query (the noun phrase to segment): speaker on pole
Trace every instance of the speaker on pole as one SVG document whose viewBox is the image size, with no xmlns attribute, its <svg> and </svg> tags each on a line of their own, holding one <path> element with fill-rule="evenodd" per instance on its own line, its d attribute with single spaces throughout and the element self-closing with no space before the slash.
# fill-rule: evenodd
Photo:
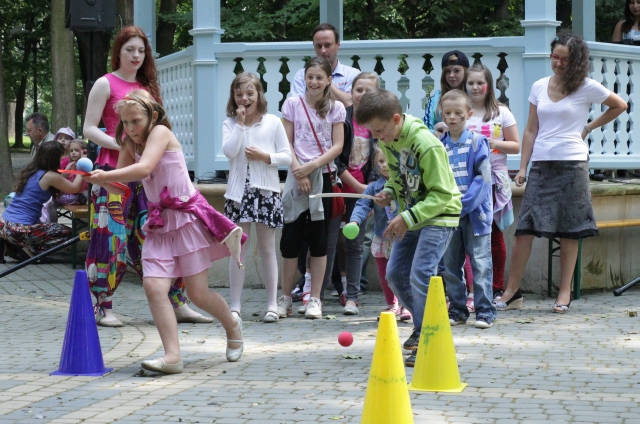
<svg viewBox="0 0 640 424">
<path fill-rule="evenodd" d="M 74 31 L 111 31 L 115 30 L 116 22 L 116 0 L 65 0 L 65 27 Z"/>
</svg>

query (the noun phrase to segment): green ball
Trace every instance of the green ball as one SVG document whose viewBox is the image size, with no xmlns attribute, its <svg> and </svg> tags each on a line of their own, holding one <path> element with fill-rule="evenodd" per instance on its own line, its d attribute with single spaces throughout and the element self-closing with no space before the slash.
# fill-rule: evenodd
<svg viewBox="0 0 640 424">
<path fill-rule="evenodd" d="M 343 233 L 346 238 L 351 240 L 356 238 L 358 236 L 359 232 L 359 227 L 358 225 L 354 223 L 350 223 L 350 224 L 345 225 L 343 229 Z"/>
</svg>

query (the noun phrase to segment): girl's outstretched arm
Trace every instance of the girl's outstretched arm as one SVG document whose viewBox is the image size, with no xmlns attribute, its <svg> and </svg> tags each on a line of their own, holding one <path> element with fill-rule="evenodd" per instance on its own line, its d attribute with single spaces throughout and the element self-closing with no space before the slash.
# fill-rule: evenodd
<svg viewBox="0 0 640 424">
<path fill-rule="evenodd" d="M 113 182 L 129 182 L 142 180 L 150 175 L 157 165 L 165 151 L 180 151 L 181 149 L 179 142 L 168 128 L 162 125 L 157 125 L 151 131 L 144 146 L 144 150 L 138 163 L 132 161 L 136 147 L 140 150 L 141 144 L 128 142 L 125 144 L 127 153 L 119 155 L 118 169 L 111 171 L 94 170 L 90 176 L 86 177 L 87 181 L 94 183 L 101 184 Z M 123 163 L 119 162 L 122 157 Z"/>
<path fill-rule="evenodd" d="M 64 193 L 68 193 L 73 194 L 78 193 L 82 191 L 83 179 L 82 175 L 77 175 L 73 183 L 60 174 L 52 171 L 47 171 L 40 181 L 40 187 L 45 190 L 50 187 L 54 187 Z"/>
</svg>

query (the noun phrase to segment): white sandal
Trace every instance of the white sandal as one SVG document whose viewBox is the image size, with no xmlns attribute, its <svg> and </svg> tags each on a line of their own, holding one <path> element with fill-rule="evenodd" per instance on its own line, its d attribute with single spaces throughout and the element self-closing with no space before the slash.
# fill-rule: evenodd
<svg viewBox="0 0 640 424">
<path fill-rule="evenodd" d="M 243 340 L 235 340 L 227 339 L 226 357 L 229 362 L 234 362 L 238 361 L 241 357 L 243 353 Z M 241 347 L 234 349 L 228 348 L 228 343 L 239 343 Z M 239 322 L 238 324 L 242 338 L 242 327 Z"/>
<path fill-rule="evenodd" d="M 266 323 L 274 323 L 279 321 L 279 315 L 275 312 L 271 311 L 267 311 L 263 319 L 263 322 Z"/>
</svg>

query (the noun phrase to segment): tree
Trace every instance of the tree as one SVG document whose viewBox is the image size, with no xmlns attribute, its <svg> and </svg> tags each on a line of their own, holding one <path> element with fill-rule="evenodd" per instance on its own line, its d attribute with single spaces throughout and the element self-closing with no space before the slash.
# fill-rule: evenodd
<svg viewBox="0 0 640 424">
<path fill-rule="evenodd" d="M 176 21 L 170 18 L 175 15 L 177 11 L 177 0 L 161 0 L 158 16 L 158 22 L 156 34 L 156 50 L 160 56 L 164 56 L 173 53 L 173 47 L 176 28 Z"/>
<path fill-rule="evenodd" d="M 12 161 L 9 147 L 8 130 L 8 113 L 4 87 L 4 74 L 2 54 L 3 52 L 3 37 L 0 36 L 0 191 L 7 193 L 12 191 L 13 181 Z"/>
<path fill-rule="evenodd" d="M 52 130 L 62 127 L 71 126 L 75 132 L 76 120 L 76 87 L 74 42 L 73 33 L 65 28 L 65 0 L 51 0 L 51 56 L 52 104 L 52 115 L 50 121 Z"/>
</svg>

